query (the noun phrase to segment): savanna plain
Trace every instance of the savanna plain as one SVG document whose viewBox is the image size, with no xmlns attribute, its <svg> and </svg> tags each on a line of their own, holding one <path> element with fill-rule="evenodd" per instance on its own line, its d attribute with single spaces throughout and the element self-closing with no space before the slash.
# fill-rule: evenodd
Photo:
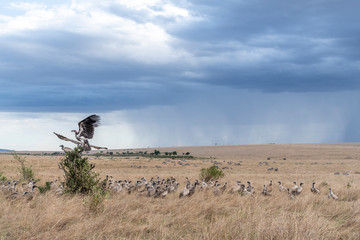
<svg viewBox="0 0 360 240">
<path fill-rule="evenodd" d="M 235 239 L 360 239 L 360 143 L 345 143 L 344 144 L 252 145 L 157 148 L 161 153 L 176 151 L 179 157 L 175 159 L 168 157 L 159 158 L 148 156 L 123 156 L 122 152 L 153 152 L 155 149 L 125 149 L 111 150 L 114 155 L 104 156 L 88 156 L 89 162 L 95 164 L 94 171 L 100 174 L 101 179 L 105 179 L 106 175 L 112 176 L 114 180 L 131 180 L 135 182 L 143 177 L 149 180 L 153 178 L 165 179 L 173 177 L 180 183 L 177 191 L 158 198 L 144 196 L 135 191 L 130 194 L 126 191 L 108 194 L 99 209 L 93 211 L 88 207 L 89 197 L 80 195 L 57 195 L 52 191 L 42 194 L 36 192 L 31 200 L 23 198 L 17 199 L 10 199 L 7 193 L 0 191 L 0 239 Z M 65 156 L 37 155 L 25 155 L 26 164 L 31 165 L 36 178 L 40 179 L 37 186 L 56 179 L 63 182 L 63 173 L 58 166 L 59 160 Z M 227 186 L 222 194 L 214 195 L 214 187 L 203 191 L 198 188 L 192 196 L 179 198 L 179 194 L 186 184 L 187 177 L 192 184 L 197 179 L 201 182 L 199 175 L 202 168 L 207 168 L 215 164 L 226 174 L 219 180 L 220 188 L 227 182 Z M 0 154 L 0 170 L 7 179 L 19 179 L 19 166 L 11 154 Z M 255 190 L 254 195 L 244 195 L 230 192 L 236 181 L 251 182 Z M 289 193 L 278 191 L 278 181 L 290 189 L 294 186 L 293 182 L 303 183 L 303 191 L 292 199 Z M 263 186 L 269 184 L 270 180 L 274 181 L 271 195 L 262 195 Z M 320 190 L 320 194 L 315 194 L 310 191 L 313 181 Z M 328 198 L 329 187 L 338 196 L 338 200 Z M 194 158 L 185 158 L 187 151 Z"/>
</svg>

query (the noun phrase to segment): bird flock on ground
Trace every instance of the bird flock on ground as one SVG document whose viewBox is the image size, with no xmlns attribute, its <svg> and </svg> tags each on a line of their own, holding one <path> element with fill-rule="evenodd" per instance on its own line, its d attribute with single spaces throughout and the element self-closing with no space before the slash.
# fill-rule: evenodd
<svg viewBox="0 0 360 240">
<path fill-rule="evenodd" d="M 249 180 L 244 184 L 239 180 L 236 181 L 233 186 L 229 187 L 227 182 L 221 183 L 217 180 L 212 179 L 208 181 L 200 180 L 202 181 L 196 180 L 192 182 L 186 177 L 184 189 L 179 189 L 179 182 L 173 177 L 165 179 L 161 179 L 158 177 L 153 177 L 148 181 L 144 176 L 134 182 L 131 180 L 116 180 L 111 176 L 106 176 L 102 183 L 103 188 L 112 194 L 124 193 L 131 194 L 136 194 L 140 196 L 158 198 L 164 198 L 169 194 L 173 194 L 179 191 L 179 198 L 189 197 L 193 195 L 197 192 L 207 191 L 211 191 L 215 197 L 227 192 L 230 194 L 238 194 L 242 196 L 247 196 L 254 197 L 256 193 L 255 188 Z M 4 181 L 0 182 L 0 188 L 3 193 L 8 194 L 8 198 L 12 199 L 25 198 L 31 200 L 37 191 L 35 190 L 38 188 L 34 179 L 32 179 L 27 183 L 23 182 L 19 185 L 19 181 Z M 293 187 L 287 187 L 283 186 L 282 182 L 278 180 L 278 191 L 288 195 L 291 200 L 295 198 L 303 193 L 303 183 L 293 182 Z M 64 183 L 56 180 L 50 182 L 50 190 L 57 195 L 60 195 L 64 193 Z M 271 179 L 268 185 L 264 184 L 262 189 L 259 193 L 264 196 L 271 196 L 274 192 L 273 182 Z M 338 200 L 338 196 L 329 188 L 328 198 L 335 200 Z M 309 191 L 314 194 L 320 194 L 320 190 L 315 187 L 315 181 Z"/>
<path fill-rule="evenodd" d="M 160 197 L 164 198 L 169 194 L 177 192 L 179 188 L 179 183 L 176 179 L 172 177 L 165 179 L 161 179 L 158 177 L 152 178 L 148 181 L 143 177 L 135 182 L 128 180 L 114 180 L 112 176 L 107 176 L 103 183 L 103 187 L 114 193 L 118 193 L 125 192 L 129 194 L 134 193 L 145 196 L 157 198 Z M 226 181 L 222 184 L 217 180 L 212 179 L 209 181 L 203 181 L 196 180 L 192 183 L 186 176 L 185 187 L 179 192 L 179 198 L 188 197 L 192 196 L 194 193 L 204 191 L 211 191 L 216 197 L 227 191 L 228 193 L 232 194 L 236 193 L 243 196 L 254 196 L 256 192 L 254 187 L 250 181 L 245 182 L 248 184 L 244 184 L 238 179 L 232 187 L 228 188 L 228 184 Z M 278 191 L 287 193 L 290 199 L 293 199 L 298 196 L 303 192 L 303 183 L 298 184 L 293 182 L 294 185 L 290 188 L 284 187 L 281 181 L 278 181 Z M 273 182 L 271 179 L 268 185 L 263 185 L 263 189 L 260 193 L 265 196 L 271 196 L 273 192 Z M 310 191 L 315 194 L 319 194 L 320 190 L 315 187 L 315 182 L 313 182 Z M 335 200 L 339 199 L 333 192 L 330 187 L 328 197 Z"/>
</svg>

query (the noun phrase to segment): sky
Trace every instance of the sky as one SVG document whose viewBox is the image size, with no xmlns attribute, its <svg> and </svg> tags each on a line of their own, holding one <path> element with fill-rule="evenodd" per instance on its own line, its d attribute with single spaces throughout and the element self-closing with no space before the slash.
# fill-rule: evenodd
<svg viewBox="0 0 360 240">
<path fill-rule="evenodd" d="M 275 0 L 230 0 L 226 1 L 202 0 L 90 0 L 18 1 L 0 0 L 0 148 L 20 150 L 59 150 L 59 145 L 65 143 L 55 137 L 53 131 L 69 137 L 75 137 L 70 131 L 77 128 L 77 123 L 91 114 L 101 115 L 102 125 L 96 129 L 91 144 L 113 148 L 159 147 L 174 146 L 246 144 L 360 142 L 360 24 L 360 2 L 356 0 L 305 0 L 301 1 Z"/>
</svg>

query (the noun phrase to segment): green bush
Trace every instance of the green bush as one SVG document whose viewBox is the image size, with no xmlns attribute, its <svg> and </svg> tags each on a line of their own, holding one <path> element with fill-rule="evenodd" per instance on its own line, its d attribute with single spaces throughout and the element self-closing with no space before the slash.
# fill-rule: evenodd
<svg viewBox="0 0 360 240">
<path fill-rule="evenodd" d="M 40 192 L 40 193 L 44 194 L 45 193 L 51 189 L 51 183 L 47 181 L 44 186 L 39 186 L 38 188 Z"/>
<path fill-rule="evenodd" d="M 208 168 L 202 168 L 201 171 L 200 175 L 200 179 L 204 179 L 204 181 L 209 181 L 211 179 L 218 179 L 223 177 L 224 176 L 224 172 L 220 169 L 219 169 L 214 165 Z"/>
<path fill-rule="evenodd" d="M 0 172 L 0 181 L 5 181 L 8 179 L 2 174 L 4 173 Z"/>
<path fill-rule="evenodd" d="M 105 188 L 101 185 L 108 180 L 101 181 L 98 173 L 91 171 L 96 166 L 89 163 L 87 158 L 83 158 L 81 152 L 77 147 L 73 151 L 67 152 L 65 158 L 61 160 L 58 167 L 64 171 L 64 176 L 65 180 L 64 184 L 64 192 L 72 194 L 82 194 L 87 195 L 89 200 L 86 200 L 82 203 L 87 206 L 91 212 L 95 212 L 104 209 L 103 201 L 107 193 Z"/>
<path fill-rule="evenodd" d="M 89 205 L 89 210 L 93 212 L 97 212 L 103 210 L 104 208 L 104 206 L 103 201 L 106 195 L 104 189 L 98 185 L 94 186 L 90 195 L 90 199 L 88 203 Z"/>
<path fill-rule="evenodd" d="M 99 188 L 100 184 L 99 174 L 92 171 L 95 165 L 90 164 L 87 158 L 83 158 L 79 149 L 75 148 L 73 151 L 66 153 L 65 158 L 61 160 L 58 167 L 64 171 L 65 184 L 64 189 L 65 193 L 72 193 L 91 194 L 95 189 Z"/>
<path fill-rule="evenodd" d="M 13 156 L 16 161 L 20 164 L 19 171 L 20 171 L 21 179 L 25 181 L 30 181 L 30 180 L 35 178 L 33 170 L 31 164 L 30 166 L 26 166 L 25 163 L 25 158 L 20 157 L 20 156 L 15 153 L 13 153 Z"/>
</svg>

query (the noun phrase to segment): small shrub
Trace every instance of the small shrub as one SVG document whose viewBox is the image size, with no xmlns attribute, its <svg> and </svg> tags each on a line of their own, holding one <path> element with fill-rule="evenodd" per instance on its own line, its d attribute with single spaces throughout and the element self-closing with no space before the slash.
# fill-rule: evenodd
<svg viewBox="0 0 360 240">
<path fill-rule="evenodd" d="M 51 185 L 50 182 L 47 181 L 44 186 L 39 186 L 38 188 L 40 192 L 40 193 L 44 194 L 45 193 L 51 189 Z"/>
<path fill-rule="evenodd" d="M 98 185 L 97 185 L 93 187 L 93 188 L 90 195 L 90 199 L 88 203 L 89 204 L 88 206 L 90 211 L 95 212 L 101 211 L 105 208 L 104 207 L 103 201 L 106 195 L 103 188 Z"/>
<path fill-rule="evenodd" d="M 209 181 L 211 179 L 218 179 L 223 177 L 224 176 L 224 172 L 220 169 L 214 165 L 208 168 L 203 168 L 201 169 L 200 178 L 203 179 L 205 180 L 203 181 Z"/>
<path fill-rule="evenodd" d="M 22 180 L 26 181 L 30 181 L 30 180 L 35 178 L 33 170 L 31 164 L 30 166 L 26 166 L 25 162 L 25 158 L 23 158 L 15 153 L 13 153 L 13 156 L 14 158 L 20 165 L 19 169 Z"/>
<path fill-rule="evenodd" d="M 83 158 L 78 148 L 75 148 L 73 151 L 66 153 L 66 157 L 59 162 L 59 168 L 64 171 L 65 183 L 64 190 L 68 193 L 75 193 L 90 194 L 98 186 L 100 186 L 99 174 L 92 171 L 95 165 L 90 164 L 87 158 Z"/>
<path fill-rule="evenodd" d="M 5 181 L 8 179 L 2 174 L 4 173 L 0 172 L 0 181 Z"/>
</svg>

